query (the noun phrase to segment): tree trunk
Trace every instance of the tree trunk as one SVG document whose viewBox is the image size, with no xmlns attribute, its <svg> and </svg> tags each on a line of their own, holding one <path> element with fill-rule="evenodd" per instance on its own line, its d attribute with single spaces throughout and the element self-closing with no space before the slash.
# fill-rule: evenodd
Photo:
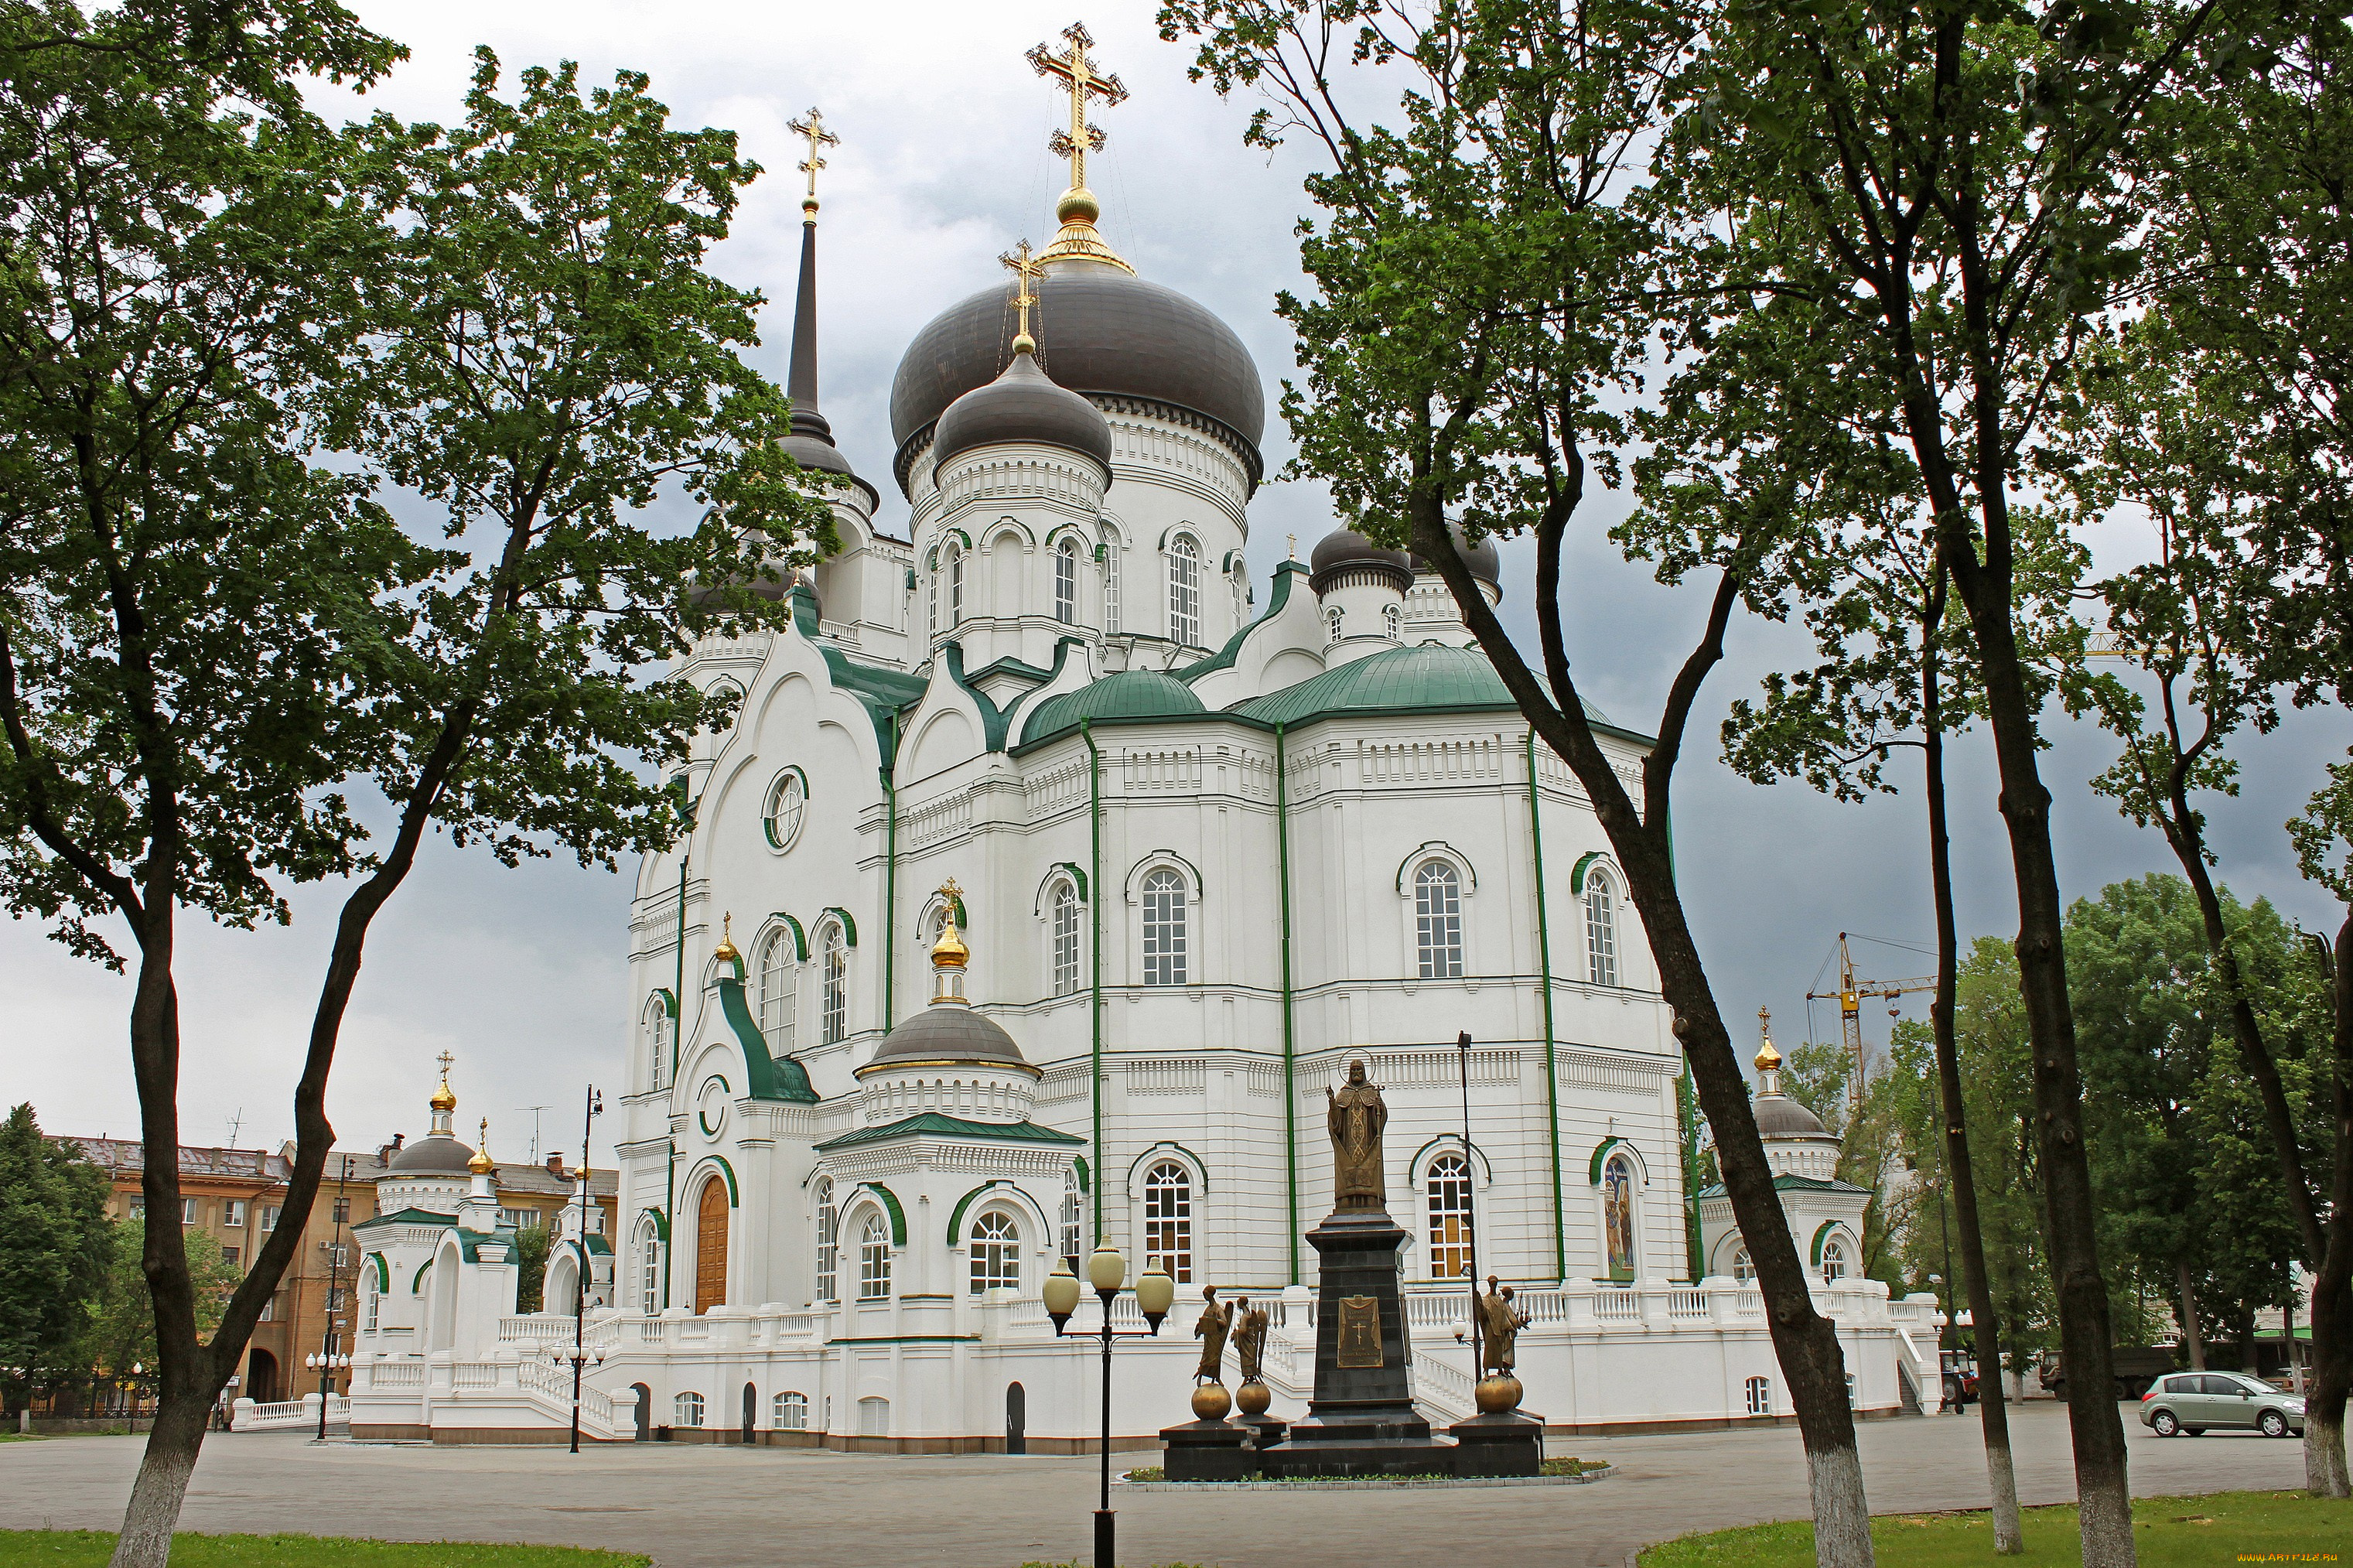
<svg viewBox="0 0 2353 1568">
<path fill-rule="evenodd" d="M 2203 1340 L 2197 1311 L 2194 1276 L 2189 1261 L 2185 1257 L 2177 1257 L 2176 1266 L 2181 1327 L 2192 1370 L 2206 1371 L 2206 1360 Z"/>
<path fill-rule="evenodd" d="M 2020 1554 L 2024 1549 L 2000 1354 L 1999 1329 L 1987 1267 L 1968 1142 L 1956 1036 L 1957 936 L 1952 887 L 1936 637 L 1942 619 L 1945 591 L 1941 573 L 1925 622 L 1923 654 L 1923 719 L 1926 787 L 1938 959 L 1933 1034 L 1944 1118 L 1944 1150 L 1979 1369 L 1979 1405 L 1997 1555 Z"/>
<path fill-rule="evenodd" d="M 176 1523 L 207 1426 L 215 1395 L 190 1389 L 167 1389 L 162 1395 L 111 1563 L 111 1568 L 166 1568 Z"/>
<path fill-rule="evenodd" d="M 2353 1496 L 2353 1478 L 2348 1478 L 2344 1418 L 2349 1383 L 2353 1383 L 2353 912 L 2349 912 L 2337 937 L 2331 973 L 2335 1006 L 2330 1098 L 2334 1125 L 2334 1165 L 2327 1248 L 2316 1275 L 2310 1311 L 2314 1354 L 2306 1397 L 2305 1443 L 2307 1489 L 2316 1495 L 2338 1498 Z"/>
</svg>

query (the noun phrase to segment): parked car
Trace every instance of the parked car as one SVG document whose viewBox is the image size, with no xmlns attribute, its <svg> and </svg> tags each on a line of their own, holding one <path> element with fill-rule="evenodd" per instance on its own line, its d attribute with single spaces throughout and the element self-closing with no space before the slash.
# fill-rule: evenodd
<svg viewBox="0 0 2353 1568">
<path fill-rule="evenodd" d="M 2210 1429 L 2252 1428 L 2274 1438 L 2302 1433 L 2305 1418 L 2305 1400 L 2278 1391 L 2256 1378 L 2237 1372 L 2177 1372 L 2160 1379 L 2143 1398 L 2139 1406 L 2140 1420 L 2158 1436 L 2169 1437 L 2182 1432 L 2196 1436 Z"/>
<path fill-rule="evenodd" d="M 2139 1399 L 2161 1377 L 2175 1371 L 2179 1364 L 2174 1349 L 2168 1346 L 2116 1346 L 2112 1349 L 2112 1372 L 2116 1385 L 2116 1399 Z M 2067 1380 L 2063 1358 L 2055 1354 L 2044 1359 L 2037 1371 L 2042 1386 L 2061 1399 L 2067 1397 Z"/>
<path fill-rule="evenodd" d="M 1941 1374 L 1945 1404 L 1955 1408 L 1961 1408 L 1978 1398 L 1979 1378 L 1976 1358 L 1964 1351 L 1947 1349 L 1941 1354 Z"/>
</svg>

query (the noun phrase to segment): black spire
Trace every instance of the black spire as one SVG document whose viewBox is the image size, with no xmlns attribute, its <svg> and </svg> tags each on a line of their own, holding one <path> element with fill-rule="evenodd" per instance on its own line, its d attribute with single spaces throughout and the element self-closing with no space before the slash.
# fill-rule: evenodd
<svg viewBox="0 0 2353 1568">
<path fill-rule="evenodd" d="M 832 443 L 830 426 L 818 410 L 817 361 L 816 214 L 812 206 L 806 213 L 795 317 L 790 349 L 787 390 L 792 404 L 791 429 L 794 435 L 810 437 Z"/>
</svg>

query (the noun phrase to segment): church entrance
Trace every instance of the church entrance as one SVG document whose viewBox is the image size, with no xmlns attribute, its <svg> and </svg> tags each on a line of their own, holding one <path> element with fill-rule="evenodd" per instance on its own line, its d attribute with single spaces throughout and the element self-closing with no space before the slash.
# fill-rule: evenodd
<svg viewBox="0 0 2353 1568">
<path fill-rule="evenodd" d="M 698 1204 L 695 1252 L 695 1314 L 701 1315 L 726 1301 L 728 1197 L 722 1179 L 714 1177 L 704 1183 Z"/>
<path fill-rule="evenodd" d="M 1026 1398 L 1024 1387 L 1018 1381 L 1008 1383 L 1006 1393 L 1006 1453 L 1009 1455 L 1026 1455 Z"/>
<path fill-rule="evenodd" d="M 741 1442 L 746 1446 L 754 1443 L 757 1408 L 757 1391 L 754 1383 L 748 1382 L 743 1387 L 741 1404 Z"/>
<path fill-rule="evenodd" d="M 636 1441 L 646 1441 L 649 1436 L 651 1392 L 649 1386 L 641 1383 L 631 1385 L 637 1396 L 634 1416 Z"/>
</svg>

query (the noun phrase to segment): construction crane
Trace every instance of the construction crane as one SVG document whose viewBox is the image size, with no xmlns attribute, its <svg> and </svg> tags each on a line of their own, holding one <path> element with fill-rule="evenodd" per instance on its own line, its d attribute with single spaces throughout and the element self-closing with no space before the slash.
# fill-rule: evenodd
<svg viewBox="0 0 2353 1568">
<path fill-rule="evenodd" d="M 1860 1018 L 1860 1002 L 1865 997 L 1883 997 L 1892 1001 L 1906 993 L 1936 991 L 1937 980 L 1933 976 L 1888 980 L 1857 980 L 1849 948 L 1849 934 L 1841 931 L 1838 939 L 1839 989 L 1832 992 L 1808 992 L 1808 1001 L 1836 999 L 1841 1006 L 1841 1043 L 1852 1064 L 1850 1083 L 1850 1127 L 1860 1118 L 1864 1088 L 1866 1058 Z"/>
</svg>

